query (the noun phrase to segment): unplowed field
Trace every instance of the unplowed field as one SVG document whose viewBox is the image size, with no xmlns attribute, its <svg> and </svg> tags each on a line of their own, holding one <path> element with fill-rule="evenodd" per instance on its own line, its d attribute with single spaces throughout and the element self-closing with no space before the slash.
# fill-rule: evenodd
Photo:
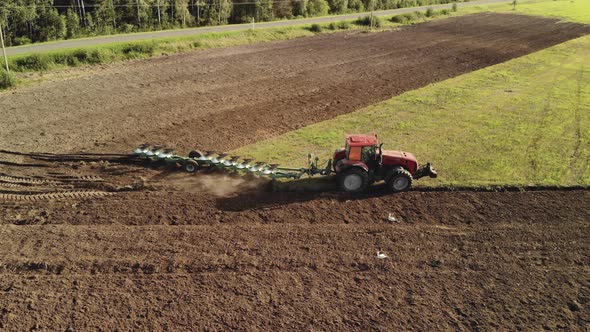
<svg viewBox="0 0 590 332">
<path fill-rule="evenodd" d="M 185 175 L 156 165 L 139 165 L 119 155 L 88 155 L 81 152 L 126 153 L 140 142 L 157 142 L 187 150 L 192 147 L 231 149 L 369 105 L 405 91 L 533 52 L 590 32 L 586 26 L 524 16 L 481 14 L 420 24 L 392 32 L 368 33 L 340 33 L 297 40 L 204 51 L 93 69 L 81 77 L 50 82 L 0 94 L 0 218 L 0 330 L 161 330 L 165 329 L 320 330 L 480 330 L 555 329 L 586 330 L 590 328 L 590 192 L 586 190 L 484 191 L 416 191 L 392 196 L 379 187 L 367 194 L 352 196 L 335 192 L 313 193 L 269 192 L 265 181 L 249 181 L 220 174 Z M 387 253 L 388 259 L 377 259 L 376 251 Z"/>
</svg>

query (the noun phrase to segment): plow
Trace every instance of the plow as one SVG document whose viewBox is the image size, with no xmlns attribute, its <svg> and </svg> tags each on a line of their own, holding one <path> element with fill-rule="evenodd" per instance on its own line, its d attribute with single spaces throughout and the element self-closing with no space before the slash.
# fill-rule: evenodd
<svg viewBox="0 0 590 332">
<path fill-rule="evenodd" d="M 419 166 L 415 156 L 409 152 L 382 150 L 383 144 L 378 143 L 377 135 L 347 135 L 344 148 L 336 150 L 332 158 L 322 165 L 319 164 L 319 158 L 309 153 L 307 166 L 300 168 L 291 168 L 265 162 L 258 162 L 251 159 L 243 159 L 239 156 L 232 156 L 222 152 L 193 150 L 186 156 L 176 154 L 174 150 L 163 146 L 144 144 L 138 147 L 133 151 L 133 155 L 151 162 L 160 162 L 182 168 L 186 172 L 192 173 L 202 169 L 214 169 L 238 174 L 275 179 L 298 179 L 304 176 L 327 176 L 335 174 L 341 189 L 347 192 L 360 192 L 365 190 L 373 183 L 377 181 L 384 181 L 391 191 L 396 192 L 406 191 L 411 187 L 413 181 L 427 176 L 433 178 L 437 178 L 437 173 L 429 163 Z"/>
<path fill-rule="evenodd" d="M 211 151 L 202 152 L 195 150 L 191 151 L 188 156 L 182 156 L 175 154 L 174 150 L 164 148 L 160 146 L 153 146 L 145 144 L 134 150 L 134 155 L 139 156 L 151 161 L 158 161 L 182 167 L 187 172 L 192 173 L 204 168 L 244 174 L 275 179 L 285 178 L 290 179 L 298 179 L 305 175 L 313 176 L 318 174 L 327 175 L 331 173 L 331 162 L 324 168 L 319 168 L 318 165 L 319 158 L 315 157 L 311 154 L 308 157 L 308 168 L 293 168 L 281 167 L 277 164 L 269 164 L 265 162 L 256 162 L 251 159 L 242 159 L 241 161 L 239 156 L 234 156 L 228 157 L 228 154 Z"/>
</svg>

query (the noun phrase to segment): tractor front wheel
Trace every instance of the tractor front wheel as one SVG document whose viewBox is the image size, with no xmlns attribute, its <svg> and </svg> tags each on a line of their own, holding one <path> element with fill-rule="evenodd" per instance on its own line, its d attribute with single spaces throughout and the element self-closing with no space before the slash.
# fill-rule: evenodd
<svg viewBox="0 0 590 332">
<path fill-rule="evenodd" d="M 183 165 L 183 169 L 187 172 L 191 173 L 196 171 L 198 170 L 200 166 L 199 165 L 196 161 L 192 160 L 186 160 Z"/>
<path fill-rule="evenodd" d="M 340 175 L 340 186 L 343 191 L 348 192 L 362 192 L 368 187 L 369 183 L 369 177 L 368 173 L 362 169 L 356 167 L 345 171 Z"/>
<path fill-rule="evenodd" d="M 389 174 L 388 179 L 386 182 L 391 191 L 396 192 L 402 192 L 407 190 L 411 187 L 413 178 L 410 172 L 405 169 L 401 168 L 396 169 L 392 170 L 390 176 Z"/>
</svg>

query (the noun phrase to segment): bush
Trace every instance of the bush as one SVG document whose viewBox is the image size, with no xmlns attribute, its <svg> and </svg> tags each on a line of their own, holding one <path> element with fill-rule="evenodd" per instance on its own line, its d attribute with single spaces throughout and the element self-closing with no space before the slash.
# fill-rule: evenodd
<svg viewBox="0 0 590 332">
<path fill-rule="evenodd" d="M 89 55 L 89 51 L 85 49 L 77 49 L 79 50 L 74 50 L 71 55 L 71 56 L 77 60 L 76 62 L 80 62 L 84 63 L 87 62 Z"/>
<path fill-rule="evenodd" d="M 322 32 L 323 29 L 322 28 L 319 24 L 312 24 L 309 29 L 309 31 L 317 33 Z"/>
<path fill-rule="evenodd" d="M 15 60 L 15 63 L 18 69 L 22 70 L 43 71 L 48 69 L 50 65 L 51 60 L 47 57 L 39 54 L 31 54 L 33 55 L 26 56 L 22 58 Z"/>
<path fill-rule="evenodd" d="M 0 89 L 6 89 L 15 85 L 15 80 L 13 76 L 2 69 L 0 69 Z"/>
<path fill-rule="evenodd" d="M 52 53 L 51 56 L 52 62 L 63 65 L 68 66 L 75 66 L 79 65 L 79 62 L 77 58 L 73 56 L 72 52 L 67 53 L 63 52 L 58 52 L 60 53 Z"/>
<path fill-rule="evenodd" d="M 136 44 L 130 44 L 123 46 L 123 47 L 121 51 L 126 55 L 131 55 L 136 54 L 140 55 L 144 54 L 151 55 L 155 52 L 155 48 L 156 48 L 154 43 L 138 43 Z"/>
<path fill-rule="evenodd" d="M 346 30 L 351 28 L 351 24 L 349 22 L 345 21 L 341 21 L 339 22 L 333 22 L 331 23 L 326 27 L 330 30 L 338 30 L 338 29 L 342 30 Z"/>
<path fill-rule="evenodd" d="M 434 17 L 435 15 L 435 13 L 433 9 L 429 7 L 430 8 L 427 8 L 425 15 L 427 17 Z"/>
<path fill-rule="evenodd" d="M 404 16 L 407 21 L 410 22 L 416 21 L 420 16 L 415 13 L 408 13 L 401 15 Z"/>
<path fill-rule="evenodd" d="M 356 25 L 365 26 L 370 26 L 371 24 L 371 16 L 363 16 L 365 17 L 358 18 L 355 22 Z M 372 23 L 373 27 L 380 27 L 382 24 L 380 17 L 374 16 L 372 18 Z"/>
<path fill-rule="evenodd" d="M 406 24 L 411 22 L 415 20 L 415 16 L 413 14 L 409 13 L 405 14 L 403 14 L 394 16 L 391 18 L 391 22 L 396 23 L 402 24 Z"/>
<path fill-rule="evenodd" d="M 108 50 L 100 49 L 97 49 L 90 51 L 87 58 L 87 62 L 90 64 L 99 64 L 106 63 L 112 61 L 113 56 L 112 55 Z"/>
<path fill-rule="evenodd" d="M 458 10 L 458 8 L 457 3 L 453 3 L 452 7 L 452 11 L 455 12 L 459 11 Z"/>
<path fill-rule="evenodd" d="M 447 9 L 442 9 L 440 12 L 441 15 L 445 15 L 445 16 L 450 14 L 450 11 Z"/>
<path fill-rule="evenodd" d="M 337 23 L 338 29 L 345 30 L 347 30 L 351 28 L 351 24 L 349 22 L 345 21 L 341 21 Z"/>
<path fill-rule="evenodd" d="M 13 39 L 13 46 L 27 45 L 32 43 L 31 39 L 27 38 L 29 37 L 22 36 L 24 37 L 18 37 Z"/>
<path fill-rule="evenodd" d="M 123 24 L 119 27 L 119 31 L 122 33 L 130 33 L 134 31 L 134 25 L 125 23 L 126 24 Z"/>
</svg>

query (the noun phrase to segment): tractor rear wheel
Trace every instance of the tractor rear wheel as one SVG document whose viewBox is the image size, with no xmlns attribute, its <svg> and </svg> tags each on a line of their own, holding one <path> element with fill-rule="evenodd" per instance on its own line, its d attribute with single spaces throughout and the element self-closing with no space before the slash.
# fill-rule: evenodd
<svg viewBox="0 0 590 332">
<path fill-rule="evenodd" d="M 187 172 L 191 173 L 197 171 L 200 167 L 200 166 L 196 161 L 192 160 L 186 160 L 183 165 L 183 169 Z"/>
<path fill-rule="evenodd" d="M 348 192 L 362 192 L 368 187 L 369 183 L 369 176 L 367 172 L 360 168 L 354 167 L 343 172 L 340 176 L 340 186 L 343 191 Z"/>
<path fill-rule="evenodd" d="M 405 169 L 401 168 L 397 168 L 392 170 L 386 182 L 391 191 L 396 192 L 402 192 L 407 190 L 411 187 L 413 178 L 410 172 Z"/>
</svg>

